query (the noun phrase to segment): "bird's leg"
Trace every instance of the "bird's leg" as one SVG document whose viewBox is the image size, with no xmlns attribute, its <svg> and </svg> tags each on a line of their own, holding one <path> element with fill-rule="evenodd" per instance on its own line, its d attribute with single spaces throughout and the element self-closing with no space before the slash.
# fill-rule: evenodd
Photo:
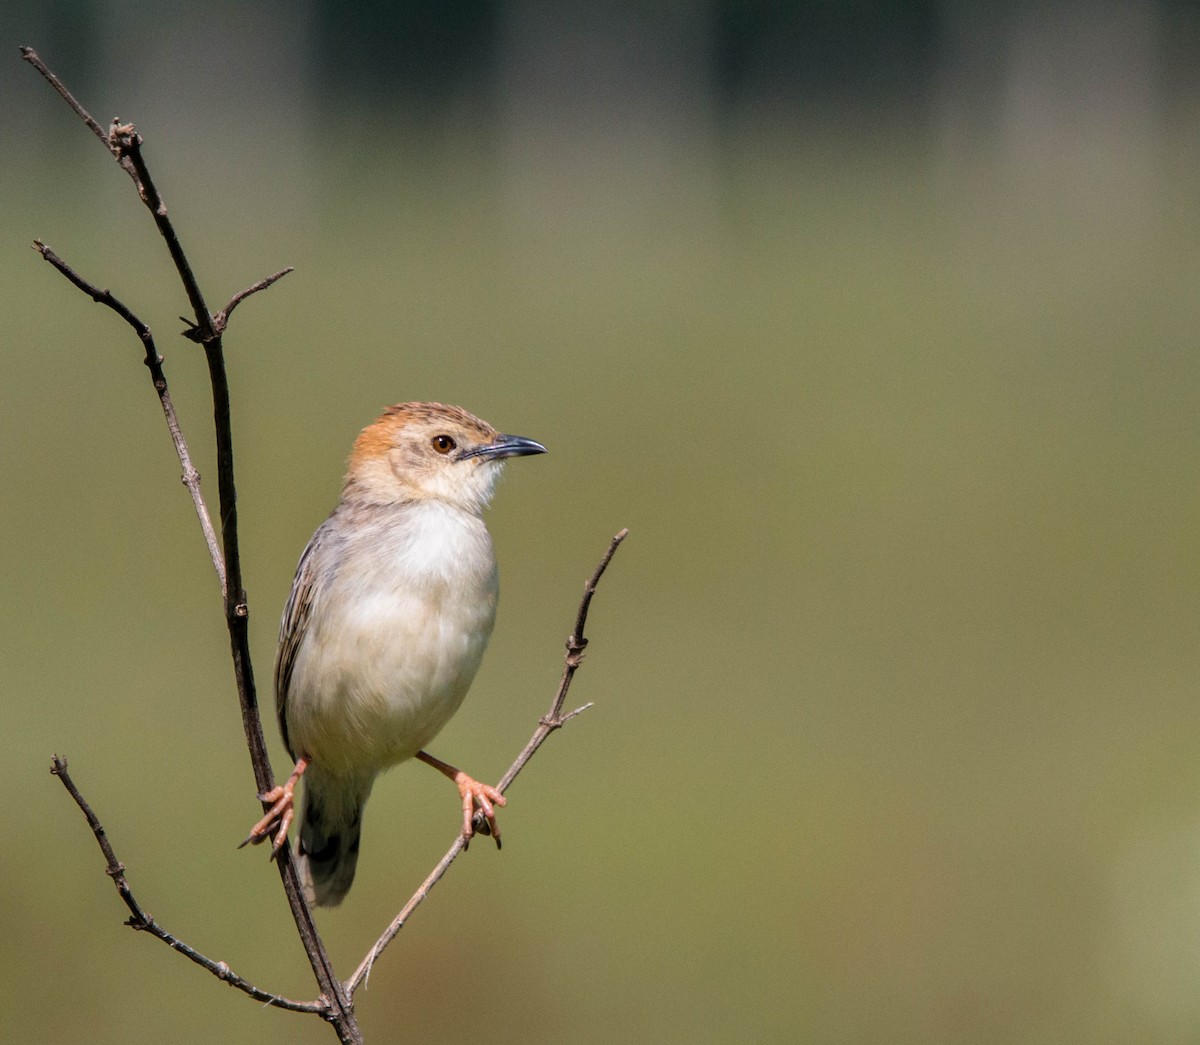
<svg viewBox="0 0 1200 1045">
<path fill-rule="evenodd" d="M 506 800 L 503 794 L 494 787 L 481 783 L 451 765 L 445 763 L 423 751 L 419 751 L 415 757 L 444 774 L 454 782 L 462 799 L 464 848 L 475 833 L 490 834 L 495 840 L 498 849 L 501 845 L 500 831 L 496 819 L 494 806 L 506 806 Z M 479 817 L 476 823 L 475 806 L 479 808 Z"/>
<path fill-rule="evenodd" d="M 274 803 L 262 818 L 253 826 L 248 836 L 238 847 L 243 847 L 247 844 L 258 845 L 274 833 L 275 838 L 272 847 L 272 860 L 286 843 L 289 829 L 294 816 L 294 792 L 300 778 L 308 767 L 308 760 L 302 756 L 296 763 L 293 771 L 286 782 L 259 796 L 260 801 Z"/>
</svg>

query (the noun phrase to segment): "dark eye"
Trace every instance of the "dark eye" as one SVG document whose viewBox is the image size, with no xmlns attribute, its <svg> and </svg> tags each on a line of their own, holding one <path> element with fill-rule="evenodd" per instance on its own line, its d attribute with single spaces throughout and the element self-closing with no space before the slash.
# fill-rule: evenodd
<svg viewBox="0 0 1200 1045">
<path fill-rule="evenodd" d="M 455 440 L 447 434 L 440 434 L 433 437 L 432 441 L 432 445 L 436 452 L 440 454 L 446 454 L 455 449 L 456 445 Z"/>
</svg>

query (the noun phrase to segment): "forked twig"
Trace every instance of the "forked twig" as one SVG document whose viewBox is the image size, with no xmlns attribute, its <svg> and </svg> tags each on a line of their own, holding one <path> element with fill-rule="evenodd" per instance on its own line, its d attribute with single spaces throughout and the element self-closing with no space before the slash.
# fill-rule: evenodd
<svg viewBox="0 0 1200 1045">
<path fill-rule="evenodd" d="M 567 650 L 563 674 L 549 711 L 543 716 L 530 740 L 497 784 L 498 791 L 505 792 L 550 734 L 591 706 L 590 702 L 565 714 L 561 712 L 572 680 L 582 660 L 587 641 L 584 632 L 591 601 L 599 581 L 619 546 L 629 533 L 624 527 L 612 539 L 608 548 L 586 584 L 572 633 L 566 642 Z M 449 849 L 374 944 L 345 985 L 347 992 L 351 997 L 367 980 L 375 962 L 466 846 L 466 841 L 461 831 Z"/>
</svg>

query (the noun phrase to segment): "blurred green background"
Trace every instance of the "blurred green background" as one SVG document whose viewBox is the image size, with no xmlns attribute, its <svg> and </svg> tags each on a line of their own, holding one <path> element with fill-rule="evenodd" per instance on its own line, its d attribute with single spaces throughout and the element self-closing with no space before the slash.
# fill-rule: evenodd
<svg viewBox="0 0 1200 1045">
<path fill-rule="evenodd" d="M 334 501 L 351 439 L 388 402 L 425 398 L 456 402 L 552 451 L 510 468 L 491 515 L 504 585 L 499 625 L 472 696 L 432 750 L 485 779 L 501 774 L 549 704 L 582 583 L 617 528 L 632 529 L 593 606 L 590 652 L 571 697 L 597 706 L 550 741 L 511 791 L 503 852 L 473 846 L 380 961 L 357 1006 L 368 1041 L 1180 1042 L 1200 1038 L 1200 718 L 1197 714 L 1200 172 L 1195 3 L 550 5 L 528 2 L 297 6 L 7 3 L 3 16 L 0 416 L 5 653 L 1 661 L 0 1025 L 13 1042 L 332 1041 L 318 1021 L 262 1008 L 129 929 L 85 821 L 46 770 L 59 751 L 103 819 L 141 901 L 169 930 L 268 989 L 311 998 L 311 977 L 265 855 L 233 848 L 257 814 L 215 583 L 135 339 L 28 250 L 34 236 L 131 305 L 155 329 L 182 422 L 215 503 L 206 369 L 198 349 L 174 335 L 186 304 L 130 183 L 16 52 L 33 44 L 100 119 L 132 119 L 212 306 L 285 263 L 296 273 L 238 310 L 228 336 L 251 630 L 265 707 L 278 618 L 300 549 Z M 406 764 L 375 788 L 355 891 L 318 923 L 345 976 L 454 837 L 455 794 L 435 773 Z"/>
</svg>

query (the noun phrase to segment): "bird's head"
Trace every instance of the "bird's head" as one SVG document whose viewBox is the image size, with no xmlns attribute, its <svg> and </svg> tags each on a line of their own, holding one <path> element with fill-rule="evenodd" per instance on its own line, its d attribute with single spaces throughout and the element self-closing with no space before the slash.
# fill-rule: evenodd
<svg viewBox="0 0 1200 1045">
<path fill-rule="evenodd" d="M 350 457 L 344 495 L 380 503 L 438 500 L 478 515 L 489 502 L 506 458 L 547 452 L 543 445 L 525 437 L 500 434 L 490 425 L 460 407 L 436 403 L 415 403 L 393 405 L 359 434 Z"/>
</svg>

